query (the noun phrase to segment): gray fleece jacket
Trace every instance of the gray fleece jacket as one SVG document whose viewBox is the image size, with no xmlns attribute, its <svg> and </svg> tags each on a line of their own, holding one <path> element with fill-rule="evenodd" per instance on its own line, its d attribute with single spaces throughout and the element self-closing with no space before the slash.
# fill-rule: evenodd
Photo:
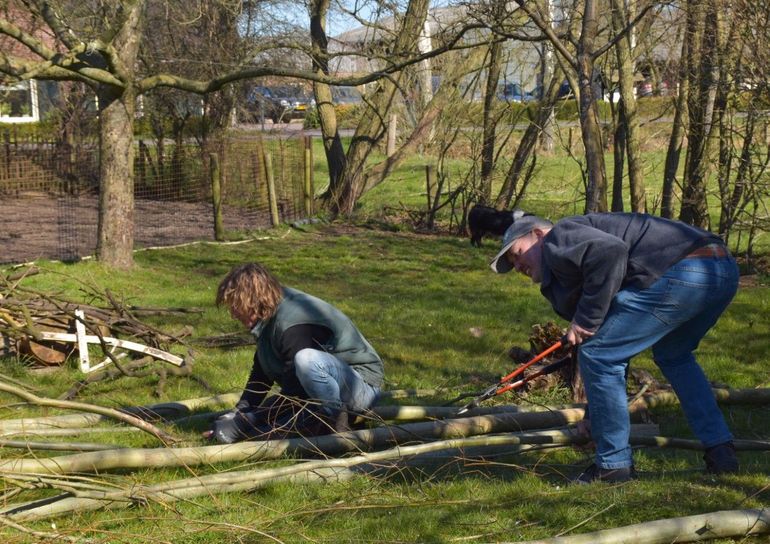
<svg viewBox="0 0 770 544">
<path fill-rule="evenodd" d="M 590 331 L 596 331 L 603 322 L 615 294 L 623 288 L 643 289 L 655 282 L 667 269 L 697 248 L 713 243 L 723 243 L 718 236 L 684 223 L 644 214 L 618 213 L 599 213 L 566 218 L 557 222 L 543 240 L 541 293 L 549 300 L 557 314 Z"/>
</svg>

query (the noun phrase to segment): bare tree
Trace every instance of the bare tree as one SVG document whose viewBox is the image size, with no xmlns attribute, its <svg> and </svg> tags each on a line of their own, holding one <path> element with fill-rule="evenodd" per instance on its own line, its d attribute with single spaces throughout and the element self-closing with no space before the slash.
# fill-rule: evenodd
<svg viewBox="0 0 770 544">
<path fill-rule="evenodd" d="M 688 0 L 687 5 L 687 37 L 694 46 L 690 49 L 688 74 L 690 91 L 688 98 L 689 127 L 687 137 L 688 142 L 686 158 L 682 205 L 678 219 L 697 226 L 708 227 L 708 218 L 706 198 L 706 187 L 709 175 L 712 146 L 711 134 L 719 76 L 718 53 L 719 27 L 716 0 Z"/>
<path fill-rule="evenodd" d="M 139 63 L 148 25 L 147 13 L 154 0 L 126 0 L 117 3 L 98 0 L 83 2 L 35 0 L 19 0 L 15 12 L 40 23 L 27 29 L 16 24 L 8 17 L 0 16 L 0 34 L 22 45 L 27 53 L 22 57 L 6 51 L 0 52 L 0 73 L 4 82 L 32 79 L 77 81 L 89 85 L 98 96 L 100 141 L 100 202 L 97 253 L 99 260 L 112 267 L 127 268 L 133 265 L 134 212 L 133 131 L 137 97 L 164 87 L 174 88 L 204 96 L 237 81 L 268 76 L 292 77 L 316 82 L 355 85 L 382 80 L 372 99 L 375 106 L 365 118 L 348 155 L 349 167 L 340 187 L 334 186 L 334 194 L 340 197 L 338 209 L 349 209 L 362 188 L 361 174 L 367 153 L 376 142 L 382 127 L 381 114 L 392 100 L 400 73 L 404 67 L 421 60 L 414 52 L 413 37 L 419 33 L 427 6 L 427 0 L 414 0 L 404 17 L 404 30 L 397 38 L 393 51 L 379 70 L 354 77 L 333 78 L 300 62 L 286 63 L 276 62 L 276 52 L 290 58 L 297 58 L 292 52 L 308 52 L 307 42 L 297 40 L 296 27 L 282 34 L 264 37 L 245 53 L 242 62 L 231 64 L 210 64 L 211 70 L 206 74 L 186 70 L 189 64 L 168 62 L 150 66 Z M 273 4 L 222 0 L 210 0 L 200 5 L 219 5 L 238 16 L 243 8 L 266 10 L 267 21 Z M 169 18 L 169 34 L 175 35 L 198 30 L 187 18 L 176 20 Z M 40 27 L 55 38 L 53 45 L 41 40 L 36 31 Z"/>
<path fill-rule="evenodd" d="M 538 6 L 523 0 L 516 0 L 517 4 L 526 11 L 532 20 L 552 43 L 564 62 L 577 74 L 575 87 L 578 92 L 580 122 L 588 172 L 585 212 L 607 211 L 607 184 L 604 160 L 601 127 L 599 121 L 597 105 L 593 90 L 594 74 L 594 65 L 597 58 L 606 51 L 606 47 L 600 48 L 596 45 L 599 38 L 599 24 L 597 4 L 596 0 L 584 0 L 582 13 L 580 34 L 574 44 L 574 53 L 568 46 L 567 36 L 558 36 L 546 16 L 539 11 Z"/>
<path fill-rule="evenodd" d="M 482 124 L 481 175 L 480 176 L 479 201 L 485 204 L 490 202 L 492 194 L 492 175 L 494 168 L 496 126 L 497 122 L 493 111 L 496 100 L 502 65 L 502 43 L 496 40 L 489 45 L 488 55 L 486 85 L 484 93 Z"/>
<path fill-rule="evenodd" d="M 627 8 L 623 0 L 611 0 L 611 18 L 614 35 L 626 34 L 615 42 L 614 46 L 619 76 L 620 105 L 618 118 L 622 136 L 615 138 L 616 156 L 622 157 L 624 149 L 628 157 L 628 169 L 632 212 L 642 212 L 646 210 L 644 181 L 643 176 L 639 122 L 633 85 L 634 76 L 633 43 L 633 30 L 626 32 L 634 13 Z M 622 192 L 616 183 L 613 195 L 613 211 L 622 211 Z M 617 167 L 617 161 L 614 175 L 618 180 L 622 175 L 623 169 Z"/>
<path fill-rule="evenodd" d="M 664 173 L 662 189 L 661 216 L 669 219 L 674 217 L 674 187 L 677 177 L 683 142 L 685 127 L 688 117 L 687 106 L 689 98 L 689 89 L 688 66 L 687 61 L 691 45 L 691 35 L 687 31 L 682 42 L 678 78 L 678 93 L 674 105 L 674 114 L 664 167 Z"/>
</svg>

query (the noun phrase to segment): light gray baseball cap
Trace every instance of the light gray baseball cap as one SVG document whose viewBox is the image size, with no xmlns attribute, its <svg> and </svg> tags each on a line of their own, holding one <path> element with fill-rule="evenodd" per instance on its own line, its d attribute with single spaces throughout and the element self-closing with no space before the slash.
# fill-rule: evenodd
<svg viewBox="0 0 770 544">
<path fill-rule="evenodd" d="M 499 252 L 490 263 L 492 270 L 497 273 L 507 273 L 513 268 L 508 259 L 503 257 L 517 239 L 526 235 L 536 228 L 549 228 L 553 226 L 553 223 L 536 215 L 526 213 L 521 210 L 514 210 L 513 215 L 514 220 L 510 227 L 506 230 L 503 236 L 502 247 Z"/>
</svg>

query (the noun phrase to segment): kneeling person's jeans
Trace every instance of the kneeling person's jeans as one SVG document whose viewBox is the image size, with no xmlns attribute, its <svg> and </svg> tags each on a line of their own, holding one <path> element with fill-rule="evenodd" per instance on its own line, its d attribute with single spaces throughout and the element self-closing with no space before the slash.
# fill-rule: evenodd
<svg viewBox="0 0 770 544">
<path fill-rule="evenodd" d="M 632 457 L 629 445 L 630 424 L 627 402 L 625 373 L 630 359 L 651 346 L 654 360 L 675 391 L 692 430 L 706 448 L 731 440 L 732 436 L 717 405 L 710 385 L 693 354 L 700 341 L 726 308 L 736 293 L 738 280 L 738 271 L 735 261 L 730 257 L 720 258 L 685 258 L 674 265 L 660 278 L 647 289 L 624 289 L 615 296 L 604 322 L 596 333 L 579 347 L 579 364 L 590 406 L 592 437 L 596 444 L 596 463 L 600 468 L 613 469 L 632 466 Z"/>
<path fill-rule="evenodd" d="M 282 390 L 281 394 L 269 397 L 259 407 L 233 410 L 217 419 L 213 426 L 213 439 L 222 443 L 231 443 L 246 439 L 259 438 L 263 439 L 302 435 L 328 434 L 333 428 L 319 418 L 319 414 L 334 419 L 344 408 L 358 413 L 369 408 L 375 403 L 380 389 L 367 384 L 356 371 L 332 354 L 314 349 L 303 349 L 295 355 L 295 373 L 303 389 L 301 399 Z M 319 411 L 307 406 L 308 400 L 320 403 Z"/>
<path fill-rule="evenodd" d="M 322 409 L 329 415 L 336 415 L 343 407 L 354 412 L 361 412 L 373 406 L 380 392 L 379 388 L 370 385 L 350 366 L 332 354 L 324 351 L 307 348 L 297 352 L 294 358 L 295 372 L 303 388 L 310 399 L 320 401 Z"/>
</svg>

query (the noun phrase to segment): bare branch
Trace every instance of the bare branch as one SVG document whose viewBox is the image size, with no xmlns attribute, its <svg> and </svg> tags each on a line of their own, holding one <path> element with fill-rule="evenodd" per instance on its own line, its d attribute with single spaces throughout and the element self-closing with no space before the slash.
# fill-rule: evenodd
<svg viewBox="0 0 770 544">
<path fill-rule="evenodd" d="M 41 397 L 17 387 L 1 382 L 0 383 L 0 391 L 10 394 L 36 405 L 44 407 L 52 407 L 71 410 L 76 410 L 99 414 L 110 418 L 115 419 L 139 428 L 156 437 L 165 443 L 171 443 L 178 442 L 178 439 L 168 434 L 149 423 L 139 418 L 120 411 L 90 404 L 77 402 L 58 400 Z"/>
<path fill-rule="evenodd" d="M 384 69 L 360 76 L 340 77 L 333 77 L 311 71 L 292 68 L 283 68 L 272 66 L 244 67 L 209 80 L 196 80 L 170 74 L 159 74 L 140 80 L 137 85 L 139 92 L 143 93 L 158 87 L 172 87 L 200 94 L 206 94 L 220 89 L 229 83 L 241 80 L 270 76 L 281 76 L 334 85 L 351 86 L 357 86 L 376 81 L 397 73 L 407 67 L 440 55 L 455 48 L 464 35 L 474 29 L 484 28 L 485 26 L 477 23 L 465 26 L 455 35 L 444 44 L 425 53 L 407 57 L 399 62 L 394 62 Z"/>
</svg>

